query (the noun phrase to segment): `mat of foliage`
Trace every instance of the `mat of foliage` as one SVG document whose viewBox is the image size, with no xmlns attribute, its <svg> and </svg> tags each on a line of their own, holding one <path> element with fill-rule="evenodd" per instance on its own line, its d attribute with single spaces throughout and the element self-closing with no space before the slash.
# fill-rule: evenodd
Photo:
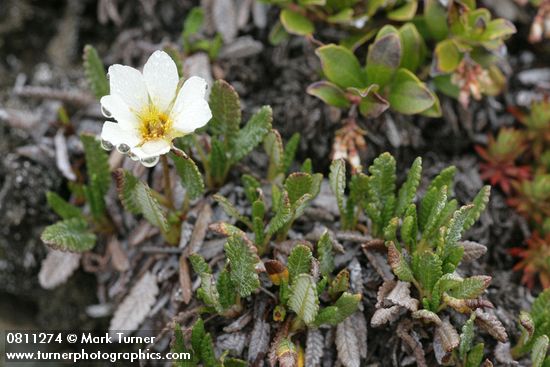
<svg viewBox="0 0 550 367">
<path fill-rule="evenodd" d="M 100 241 L 93 251 L 80 254 L 47 251 L 39 237 L 45 227 L 58 218 L 45 205 L 48 190 L 67 198 L 70 174 L 85 175 L 84 151 L 79 136 L 83 133 L 99 134 L 103 120 L 97 101 L 90 92 L 81 63 L 81 52 L 85 44 L 94 44 L 106 64 L 142 65 L 153 50 L 180 43 L 183 18 L 197 4 L 192 1 L 167 2 L 148 0 L 126 3 L 114 0 L 38 2 L 7 0 L 0 12 L 0 192 L 0 288 L 2 301 L 26 306 L 33 315 L 32 322 L 43 328 L 74 328 L 162 330 L 154 347 L 164 351 L 188 336 L 191 329 L 210 334 L 216 354 L 229 350 L 230 354 L 260 366 L 270 353 L 270 344 L 280 327 L 272 324 L 275 294 L 265 288 L 256 291 L 253 302 L 244 301 L 237 318 L 228 317 L 233 310 L 222 307 L 203 323 L 196 318 L 205 301 L 196 297 L 201 266 L 203 285 L 210 269 L 222 270 L 225 257 L 245 252 L 246 242 L 225 244 L 224 230 L 211 225 L 221 222 L 237 224 L 222 208 L 224 201 L 211 195 L 192 201 L 177 244 L 168 247 L 157 229 L 146 220 L 125 214 L 114 185 L 105 193 L 109 214 L 124 235 Z M 240 95 L 245 122 L 264 104 L 273 107 L 273 125 L 286 143 L 296 131 L 300 133 L 295 162 L 288 169 L 295 172 L 310 157 L 313 171 L 324 174 L 319 193 L 288 233 L 289 240 L 277 244 L 274 250 L 281 262 L 292 256 L 290 249 L 305 241 L 314 244 L 316 258 L 323 238 L 329 235 L 334 251 L 334 275 L 346 268 L 350 292 L 362 294 L 360 310 L 337 327 L 310 328 L 299 338 L 307 360 L 316 365 L 333 366 L 346 355 L 359 355 L 364 366 L 402 366 L 418 364 L 419 341 L 431 365 L 435 364 L 433 338 L 411 318 L 374 328 L 370 317 L 384 309 L 412 310 L 408 289 L 383 275 L 392 270 L 380 260 L 375 246 L 365 249 L 371 234 L 342 229 L 339 206 L 329 184 L 331 142 L 340 126 L 341 112 L 304 92 L 309 84 L 318 81 L 320 66 L 313 43 L 296 36 L 274 47 L 269 43 L 269 30 L 278 15 L 274 8 L 254 7 L 245 0 L 227 16 L 209 20 L 226 34 L 218 59 L 211 65 L 199 55 L 185 59 L 185 67 L 208 80 L 226 79 Z M 500 9 L 500 2 L 486 1 L 486 5 L 516 21 L 519 33 L 509 41 L 509 88 L 500 96 L 471 102 L 467 109 L 448 97 L 441 97 L 442 118 L 406 117 L 390 111 L 374 119 L 360 120 L 360 127 L 366 131 L 367 147 L 360 155 L 367 168 L 383 152 L 391 152 L 397 163 L 397 183 L 402 184 L 416 157 L 422 157 L 423 174 L 419 186 L 420 197 L 429 191 L 429 183 L 444 168 L 455 165 L 454 193 L 459 204 L 471 203 L 483 186 L 475 145 L 487 143 L 487 134 L 516 122 L 505 106 L 526 104 L 534 90 L 544 88 L 549 76 L 529 77 L 548 56 L 548 45 L 531 46 L 525 42 L 533 14 L 509 1 Z M 511 269 L 517 261 L 509 255 L 509 249 L 521 245 L 529 233 L 526 221 L 507 206 L 503 192 L 494 188 L 486 210 L 462 238 L 486 245 L 487 252 L 460 267 L 461 276 L 486 275 L 493 278 L 484 298 L 494 306 L 489 315 L 501 321 L 508 338 L 514 346 L 520 337 L 517 321 L 521 310 L 529 310 L 538 289 L 530 290 L 521 285 L 521 275 Z M 251 214 L 245 185 L 240 181 L 243 174 L 266 176 L 269 158 L 260 148 L 229 171 L 227 182 L 217 191 L 241 213 Z M 160 165 L 150 170 L 114 151 L 109 158 L 110 168 L 123 168 L 156 189 L 162 186 Z M 509 362 L 509 346 L 481 331 L 475 342 L 485 342 L 485 357 L 502 364 Z M 194 273 L 189 262 L 180 260 L 182 253 L 198 252 L 206 262 L 192 258 Z M 452 313 L 440 322 L 463 325 L 468 319 Z M 311 278 L 290 274 L 306 290 Z M 305 313 L 301 318 L 308 324 L 315 322 Z M 175 178 L 175 195 L 183 190 Z M 302 243 L 302 250 L 310 255 L 311 249 Z M 264 188 L 269 202 L 271 190 Z"/>
</svg>

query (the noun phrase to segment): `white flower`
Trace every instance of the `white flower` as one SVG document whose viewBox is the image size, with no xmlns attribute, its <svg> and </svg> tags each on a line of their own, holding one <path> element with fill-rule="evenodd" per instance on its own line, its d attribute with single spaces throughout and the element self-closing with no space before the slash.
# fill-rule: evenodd
<svg viewBox="0 0 550 367">
<path fill-rule="evenodd" d="M 142 73 L 132 67 L 116 64 L 109 67 L 108 73 L 110 81 L 110 94 L 101 98 L 101 106 L 106 116 L 114 118 L 118 123 L 105 121 L 100 138 L 108 145 L 116 146 L 118 150 L 140 160 L 147 166 L 156 164 L 159 156 L 170 151 L 173 139 L 190 133 L 206 124 L 213 116 L 205 97 L 207 85 L 205 80 L 196 76 L 188 78 L 178 91 L 179 78 L 176 65 L 169 55 L 162 51 L 156 51 L 150 57 L 144 66 Z"/>
</svg>

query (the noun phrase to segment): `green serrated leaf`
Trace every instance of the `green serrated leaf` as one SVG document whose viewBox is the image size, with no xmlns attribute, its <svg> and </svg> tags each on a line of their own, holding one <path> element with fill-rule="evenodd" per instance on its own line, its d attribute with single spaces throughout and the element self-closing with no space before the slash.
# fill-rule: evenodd
<svg viewBox="0 0 550 367">
<path fill-rule="evenodd" d="M 185 347 L 184 336 L 181 327 L 178 323 L 175 323 L 174 330 L 174 341 L 171 348 L 171 353 L 190 353 L 193 351 L 188 350 L 186 346 Z M 174 361 L 174 367 L 193 367 L 194 363 L 190 360 L 185 359 L 182 359 Z"/>
<path fill-rule="evenodd" d="M 92 91 L 97 99 L 109 94 L 110 89 L 108 80 L 107 79 L 104 66 L 95 48 L 90 45 L 84 46 L 83 59 L 85 74 Z"/>
<path fill-rule="evenodd" d="M 164 231 L 168 231 L 168 223 L 164 212 L 148 185 L 139 180 L 126 170 L 119 169 L 115 173 L 119 196 L 125 208 L 130 212 L 136 214 L 141 214 L 153 225 Z"/>
<path fill-rule="evenodd" d="M 417 191 L 418 185 L 419 185 L 422 171 L 422 160 L 419 156 L 413 163 L 407 175 L 407 178 L 405 182 L 401 187 L 399 191 L 398 196 L 397 202 L 395 210 L 395 215 L 400 218 L 411 204 L 412 204 Z"/>
<path fill-rule="evenodd" d="M 215 354 L 214 347 L 211 335 L 208 332 L 202 339 L 200 348 L 201 360 L 203 367 L 219 367 L 219 363 L 217 359 Z"/>
<path fill-rule="evenodd" d="M 198 356 L 200 360 L 201 347 L 202 341 L 206 333 L 204 326 L 204 321 L 199 317 L 195 323 L 192 328 L 191 335 L 191 343 L 193 351 L 194 351 Z"/>
<path fill-rule="evenodd" d="M 280 202 L 278 203 L 275 215 L 270 221 L 268 226 L 267 231 L 270 236 L 274 234 L 282 228 L 287 223 L 292 220 L 292 214 L 290 201 L 288 197 L 288 193 L 285 191 L 283 191 L 280 197 Z"/>
<path fill-rule="evenodd" d="M 284 148 L 283 160 L 282 169 L 282 173 L 288 172 L 295 158 L 298 148 L 300 141 L 300 134 L 295 132 L 287 142 Z"/>
<path fill-rule="evenodd" d="M 484 349 L 484 344 L 482 343 L 478 343 L 478 344 L 474 346 L 468 354 L 467 357 L 465 367 L 480 367 L 483 359 Z"/>
<path fill-rule="evenodd" d="M 218 140 L 213 140 L 211 144 L 211 150 L 208 158 L 210 170 L 210 174 L 218 184 L 223 183 L 228 172 L 229 168 L 228 164 L 229 164 L 225 148 L 224 149 L 223 143 Z"/>
<path fill-rule="evenodd" d="M 368 194 L 368 204 L 365 209 L 370 218 L 373 222 L 374 227 L 373 231 L 376 236 L 382 236 L 381 232 L 387 223 L 385 222 L 393 216 L 393 211 L 395 203 L 395 194 L 396 166 L 395 159 L 388 153 L 384 153 L 375 159 L 373 163 L 369 168 L 370 177 L 369 177 L 367 190 Z"/>
<path fill-rule="evenodd" d="M 423 230 L 422 238 L 427 239 L 431 238 L 433 234 L 437 233 L 439 221 L 442 213 L 443 213 L 447 203 L 447 187 L 445 186 L 438 190 L 432 201 L 427 204 L 431 206 L 431 210 L 429 214 L 428 219 Z M 437 191 L 437 188 L 432 189 Z"/>
<path fill-rule="evenodd" d="M 232 282 L 230 273 L 227 269 L 223 269 L 220 273 L 218 278 L 216 287 L 219 295 L 219 302 L 222 308 L 226 309 L 234 305 L 236 301 L 235 285 Z"/>
<path fill-rule="evenodd" d="M 264 149 L 269 158 L 269 163 L 268 172 L 267 176 L 268 180 L 273 181 L 277 175 L 283 172 L 284 168 L 283 157 L 284 153 L 282 141 L 281 137 L 278 131 L 273 128 L 266 136 L 264 140 Z"/>
<path fill-rule="evenodd" d="M 47 202 L 50 208 L 58 215 L 63 219 L 79 218 L 83 218 L 81 210 L 77 207 L 69 203 L 55 192 L 49 191 L 46 194 Z"/>
<path fill-rule="evenodd" d="M 291 281 L 301 274 L 310 272 L 311 268 L 312 254 L 310 248 L 304 245 L 300 244 L 293 248 L 289 256 L 288 261 L 288 267 Z"/>
<path fill-rule="evenodd" d="M 260 285 L 258 274 L 256 273 L 255 266 L 257 262 L 257 257 L 252 252 L 250 248 L 245 242 L 243 238 L 238 236 L 233 236 L 228 238 L 227 242 L 224 247 L 227 258 L 231 268 L 230 275 L 235 288 L 241 297 L 249 297 Z"/>
<path fill-rule="evenodd" d="M 111 182 L 110 170 L 108 160 L 108 155 L 105 150 L 101 147 L 101 143 L 97 140 L 95 136 L 86 134 L 81 134 L 81 140 L 83 144 L 85 156 L 87 172 L 89 177 L 97 177 L 97 187 L 103 196 L 107 193 Z"/>
<path fill-rule="evenodd" d="M 317 297 L 315 282 L 312 276 L 308 274 L 300 274 L 292 281 L 291 288 L 291 293 L 288 302 L 289 307 L 297 314 L 297 316 L 307 324 L 312 324 L 316 318 L 319 307 L 318 300 L 318 295 Z"/>
<path fill-rule="evenodd" d="M 445 245 L 450 247 L 452 246 L 456 246 L 458 242 L 461 238 L 464 230 L 464 226 L 469 216 L 470 212 L 475 207 L 472 205 L 462 207 L 454 213 L 452 219 L 451 219 L 447 228 L 445 239 Z"/>
<path fill-rule="evenodd" d="M 228 148 L 232 147 L 235 139 L 238 133 L 242 118 L 240 100 L 238 95 L 234 88 L 228 83 L 222 80 L 217 80 L 212 87 L 209 99 L 209 104 L 212 111 L 212 119 L 208 125 L 211 131 L 224 137 L 224 142 Z"/>
<path fill-rule="evenodd" d="M 340 323 L 355 312 L 358 308 L 361 298 L 361 294 L 352 294 L 344 292 L 334 304 L 333 306 L 326 307 L 320 310 L 314 322 L 315 325 L 319 326 L 324 324 L 327 325 L 336 325 Z"/>
<path fill-rule="evenodd" d="M 199 276 L 205 273 L 210 274 L 212 273 L 210 267 L 206 262 L 202 256 L 198 254 L 192 254 L 189 256 L 189 260 L 195 273 L 197 273 Z"/>
<path fill-rule="evenodd" d="M 51 248 L 62 251 L 79 252 L 84 252 L 90 250 L 95 246 L 96 236 L 92 233 L 88 232 L 88 225 L 85 220 L 78 218 L 73 218 L 58 222 L 45 228 L 41 235 L 41 240 Z"/>
<path fill-rule="evenodd" d="M 388 262 L 392 269 L 394 273 L 400 280 L 408 282 L 414 282 L 414 277 L 412 271 L 407 261 L 402 254 L 397 248 L 393 242 L 389 242 L 387 246 L 388 246 Z"/>
<path fill-rule="evenodd" d="M 317 246 L 317 256 L 319 263 L 319 271 L 323 276 L 327 277 L 331 274 L 334 269 L 334 264 L 333 245 L 329 235 L 327 231 L 325 231 L 318 241 Z"/>
<path fill-rule="evenodd" d="M 170 156 L 172 159 L 179 177 L 181 178 L 182 185 L 185 189 L 191 200 L 201 197 L 204 192 L 204 182 L 201 174 L 198 168 L 193 160 L 189 157 L 182 157 L 174 153 L 170 153 Z"/>
<path fill-rule="evenodd" d="M 462 360 L 465 360 L 467 355 L 472 348 L 474 337 L 475 337 L 474 328 L 475 313 L 472 313 L 468 321 L 464 324 L 462 328 L 462 332 L 460 336 L 459 355 Z"/>
<path fill-rule="evenodd" d="M 245 194 L 249 202 L 251 203 L 255 202 L 258 198 L 259 196 L 257 190 L 262 187 L 260 183 L 257 179 L 250 175 L 246 174 L 245 174 L 241 176 L 241 181 L 244 188 Z"/>
<path fill-rule="evenodd" d="M 253 115 L 244 127 L 238 133 L 235 139 L 231 152 L 231 162 L 235 163 L 239 161 L 251 152 L 256 146 L 262 142 L 265 136 L 272 128 L 272 111 L 270 106 L 263 106 L 258 112 Z"/>
<path fill-rule="evenodd" d="M 467 217 L 464 223 L 464 231 L 468 230 L 479 218 L 481 214 L 485 209 L 490 197 L 490 193 L 491 187 L 489 186 L 484 186 L 476 196 L 473 201 L 473 208 L 469 212 Z"/>
<path fill-rule="evenodd" d="M 448 288 L 446 291 L 450 296 L 459 299 L 473 299 L 479 297 L 487 288 L 492 278 L 488 276 L 473 276 L 465 279 L 461 282 Z"/>
<path fill-rule="evenodd" d="M 426 252 L 422 253 L 415 253 L 412 258 L 412 271 L 415 279 L 418 280 L 425 292 L 431 293 L 434 286 L 439 279 L 443 275 L 442 266 L 442 261 L 437 255 L 430 252 Z"/>
</svg>

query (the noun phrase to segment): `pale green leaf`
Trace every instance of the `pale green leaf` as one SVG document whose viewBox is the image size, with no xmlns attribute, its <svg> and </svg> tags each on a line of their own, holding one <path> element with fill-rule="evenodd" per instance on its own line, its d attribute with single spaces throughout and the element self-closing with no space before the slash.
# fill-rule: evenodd
<svg viewBox="0 0 550 367">
<path fill-rule="evenodd" d="M 153 225 L 165 232 L 168 228 L 167 219 L 163 210 L 148 185 L 139 180 L 127 171 L 120 169 L 115 172 L 117 187 L 120 199 L 127 211 L 136 214 L 141 214 Z"/>
<path fill-rule="evenodd" d="M 420 113 L 431 108 L 435 102 L 434 96 L 425 84 L 418 79 L 411 71 L 401 68 L 396 73 L 390 87 L 391 90 L 388 99 L 392 109 L 403 114 L 410 115 Z"/>
<path fill-rule="evenodd" d="M 288 303 L 289 307 L 297 314 L 297 316 L 307 324 L 312 324 L 316 318 L 319 307 L 316 289 L 315 282 L 312 276 L 308 274 L 299 274 L 294 280 L 291 285 L 291 294 Z"/>
<path fill-rule="evenodd" d="M 280 14 L 280 21 L 288 33 L 289 33 L 301 36 L 307 36 L 312 34 L 315 30 L 314 24 L 305 16 L 297 12 L 293 11 L 289 9 L 283 9 Z"/>
<path fill-rule="evenodd" d="M 78 218 L 73 218 L 58 222 L 45 228 L 41 235 L 41 240 L 51 248 L 62 251 L 79 252 L 84 252 L 90 250 L 95 246 L 96 236 L 88 231 L 88 226 L 85 220 Z"/>
<path fill-rule="evenodd" d="M 288 261 L 288 267 L 291 281 L 298 276 L 303 273 L 309 273 L 311 268 L 312 254 L 310 248 L 304 245 L 300 244 L 293 248 L 289 256 Z"/>
<path fill-rule="evenodd" d="M 320 57 L 323 71 L 326 77 L 332 82 L 343 88 L 354 87 L 363 88 L 367 85 L 365 75 L 357 59 L 353 53 L 345 47 L 332 44 L 318 48 L 316 51 L 317 55 Z"/>
<path fill-rule="evenodd" d="M 317 246 L 317 256 L 319 263 L 319 269 L 320 273 L 324 276 L 329 276 L 334 269 L 334 264 L 333 245 L 329 235 L 327 231 L 325 231 L 318 241 Z"/>
</svg>

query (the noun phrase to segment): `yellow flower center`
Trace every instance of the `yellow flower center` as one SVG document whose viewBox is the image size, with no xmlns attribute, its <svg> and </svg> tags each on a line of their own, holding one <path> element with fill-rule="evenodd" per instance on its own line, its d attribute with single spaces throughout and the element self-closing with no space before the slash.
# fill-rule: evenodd
<svg viewBox="0 0 550 367">
<path fill-rule="evenodd" d="M 148 141 L 155 140 L 167 137 L 171 132 L 173 123 L 169 116 L 165 113 L 159 111 L 157 107 L 151 104 L 143 110 L 138 116 L 140 123 L 139 129 L 143 142 Z"/>
</svg>

